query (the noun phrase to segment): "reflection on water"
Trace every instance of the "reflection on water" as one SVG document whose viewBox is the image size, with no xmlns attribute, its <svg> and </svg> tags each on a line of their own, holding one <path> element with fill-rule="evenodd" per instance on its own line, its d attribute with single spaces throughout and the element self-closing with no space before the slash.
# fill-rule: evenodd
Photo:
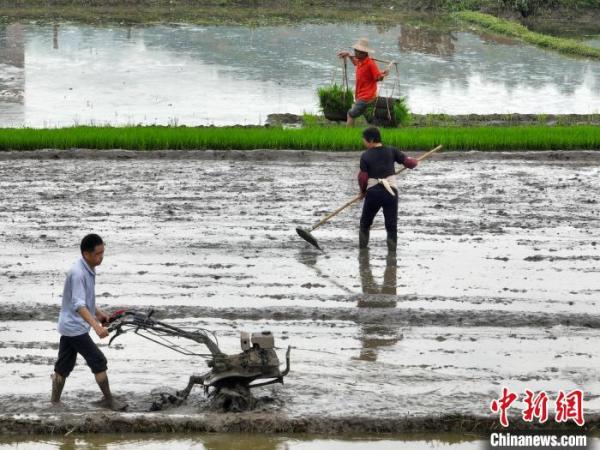
<svg viewBox="0 0 600 450">
<path fill-rule="evenodd" d="M 357 306 L 361 308 L 396 308 L 397 280 L 397 256 L 395 252 L 388 252 L 383 276 L 383 281 L 380 285 L 374 277 L 371 265 L 370 250 L 366 248 L 359 251 L 359 270 L 363 295 L 358 301 Z M 377 352 L 380 347 L 395 345 L 402 338 L 402 334 L 394 327 L 390 327 L 383 323 L 366 323 L 361 325 L 361 334 L 359 338 L 362 345 L 359 360 L 374 362 L 377 358 Z"/>
<path fill-rule="evenodd" d="M 58 29 L 59 25 L 58 24 L 54 24 L 53 27 L 53 49 L 57 50 L 59 48 L 58 43 Z"/>
<path fill-rule="evenodd" d="M 8 123 L 12 121 L 23 121 L 24 117 L 24 105 L 25 75 L 24 66 L 25 60 L 23 27 L 19 24 L 6 24 L 0 23 L 0 123 Z"/>
<path fill-rule="evenodd" d="M 370 252 L 368 248 L 364 248 L 359 250 L 359 269 L 363 294 L 379 294 L 396 295 L 397 273 L 397 256 L 395 252 L 388 252 L 386 258 L 386 264 L 383 278 L 383 282 L 380 286 L 375 280 L 371 267 L 371 263 Z M 378 304 L 369 304 L 368 297 L 365 296 L 359 303 L 358 307 L 381 306 Z M 390 306 L 395 306 L 395 303 Z"/>
<path fill-rule="evenodd" d="M 408 51 L 447 57 L 455 53 L 455 44 L 456 38 L 452 32 L 448 32 L 440 31 L 435 29 L 412 26 L 403 26 L 398 41 L 400 52 L 406 52 Z"/>
<path fill-rule="evenodd" d="M 365 436 L 341 437 L 337 439 L 299 435 L 292 437 L 273 435 L 228 434 L 184 435 L 170 433 L 169 435 L 133 435 L 129 436 L 87 435 L 78 437 L 10 439 L 0 440 L 0 450 L 16 449 L 23 450 L 170 450 L 247 450 L 337 450 L 341 449 L 358 450 L 395 450 L 405 448 L 413 450 L 436 449 L 459 449 L 473 450 L 481 448 L 481 441 L 467 440 L 463 437 L 455 434 L 411 434 L 394 437 L 387 436 L 383 439 L 375 436 Z"/>
<path fill-rule="evenodd" d="M 508 36 L 496 34 L 485 32 L 481 32 L 479 35 L 482 41 L 489 44 L 514 45 L 518 45 L 519 41 L 515 39 Z"/>
<path fill-rule="evenodd" d="M 600 111 L 600 63 L 563 56 L 520 43 L 501 41 L 464 32 L 438 31 L 430 27 L 400 26 L 381 28 L 366 25 L 314 24 L 254 28 L 226 26 L 201 27 L 188 25 L 104 26 L 63 23 L 59 24 L 0 24 L 0 126 L 46 126 L 90 123 L 131 124 L 184 124 L 189 125 L 263 123 L 269 113 L 317 112 L 316 88 L 341 77 L 340 66 L 335 56 L 336 51 L 346 48 L 359 36 L 368 36 L 380 59 L 395 59 L 399 63 L 401 94 L 406 95 L 413 112 L 478 113 L 591 113 Z M 395 81 L 392 76 L 383 85 L 381 95 L 389 94 Z"/>
</svg>

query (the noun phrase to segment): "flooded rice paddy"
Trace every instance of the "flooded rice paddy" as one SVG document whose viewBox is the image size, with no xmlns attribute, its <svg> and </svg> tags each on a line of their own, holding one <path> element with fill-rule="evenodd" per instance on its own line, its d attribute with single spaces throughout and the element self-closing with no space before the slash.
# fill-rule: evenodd
<svg viewBox="0 0 600 450">
<path fill-rule="evenodd" d="M 463 31 L 441 30 L 433 24 L 416 25 L 407 23 L 392 27 L 349 24 L 305 24 L 255 27 L 227 26 L 157 25 L 142 26 L 23 23 L 0 24 L 0 126 L 54 127 L 79 124 L 114 125 L 133 124 L 200 125 L 263 124 L 270 113 L 318 113 L 316 88 L 341 80 L 341 66 L 335 52 L 347 48 L 360 36 L 368 36 L 378 58 L 398 61 L 399 77 L 390 76 L 381 87 L 380 95 L 405 95 L 414 113 L 480 114 L 495 113 L 568 113 L 587 114 L 600 112 L 600 62 L 560 55 L 502 37 Z"/>
<path fill-rule="evenodd" d="M 488 405 L 505 385 L 518 392 L 545 390 L 551 396 L 560 390 L 584 389 L 586 418 L 591 423 L 600 412 L 600 381 L 596 362 L 600 356 L 599 273 L 600 157 L 593 152 L 489 153 L 440 154 L 401 177 L 398 254 L 387 255 L 381 218 L 375 224 L 370 252 L 357 251 L 358 206 L 314 232 L 325 251 L 320 253 L 298 238 L 294 227 L 310 225 L 354 195 L 358 155 L 299 152 L 110 152 L 64 152 L 4 153 L 0 155 L 0 320 L 0 430 L 14 433 L 88 431 L 268 431 L 331 434 L 436 430 L 480 430 L 495 422 Z M 155 311 L 159 318 L 214 330 L 225 353 L 238 353 L 240 331 L 272 330 L 282 359 L 286 346 L 292 345 L 291 371 L 284 384 L 256 389 L 261 404 L 257 411 L 238 415 L 209 412 L 201 390 L 194 390 L 187 404 L 158 413 L 149 413 L 153 388 L 184 388 L 190 374 L 205 371 L 204 360 L 179 355 L 133 335 L 122 335 L 110 348 L 103 342 L 113 389 L 131 405 L 127 414 L 107 413 L 93 403 L 99 397 L 88 369 L 80 362 L 66 384 L 63 409 L 58 411 L 49 405 L 50 376 L 57 351 L 56 321 L 65 272 L 78 255 L 77 246 L 83 233 L 98 232 L 107 242 L 105 261 L 98 271 L 97 302 L 110 311 L 124 306 Z M 317 448 L 308 442 L 288 448 Z M 275 440 L 272 448 L 287 448 Z"/>
<path fill-rule="evenodd" d="M 315 436 L 300 436 L 288 437 L 239 434 L 192 435 L 177 435 L 168 437 L 157 435 L 94 436 L 57 438 L 34 438 L 19 440 L 0 440 L 0 450 L 16 448 L 23 450 L 117 450 L 167 450 L 175 448 L 179 450 L 242 450 L 250 448 L 254 450 L 337 450 L 341 448 L 351 450 L 397 450 L 403 448 L 414 450 L 450 450 L 454 449 L 473 450 L 482 448 L 482 441 L 469 440 L 448 434 L 441 434 L 432 436 L 414 435 L 392 436 L 383 438 L 369 437 L 350 437 L 334 439 Z"/>
</svg>

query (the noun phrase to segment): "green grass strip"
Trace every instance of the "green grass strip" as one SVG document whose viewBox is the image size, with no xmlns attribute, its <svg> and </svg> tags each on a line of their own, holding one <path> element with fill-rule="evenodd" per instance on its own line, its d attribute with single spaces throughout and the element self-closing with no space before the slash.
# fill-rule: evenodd
<svg viewBox="0 0 600 450">
<path fill-rule="evenodd" d="M 531 31 L 521 24 L 511 21 L 498 18 L 487 14 L 469 11 L 455 13 L 458 18 L 477 25 L 490 31 L 521 39 L 526 42 L 545 48 L 552 49 L 564 54 L 581 56 L 600 59 L 600 49 L 588 46 L 576 41 L 576 40 L 551 36 Z"/>
<path fill-rule="evenodd" d="M 363 150 L 360 128 L 348 129 L 344 127 L 319 127 L 300 129 L 225 127 L 220 128 L 164 127 L 155 126 L 139 127 L 78 127 L 46 129 L 13 128 L 0 130 L 0 150 L 68 149 L 73 148 L 150 150 L 173 149 L 211 149 L 218 150 L 285 149 L 336 151 Z M 384 129 L 382 133 L 384 142 L 407 150 L 425 150 L 442 143 L 446 150 L 560 150 L 579 149 L 600 150 L 600 126 L 523 126 L 518 127 L 467 127 Z"/>
</svg>

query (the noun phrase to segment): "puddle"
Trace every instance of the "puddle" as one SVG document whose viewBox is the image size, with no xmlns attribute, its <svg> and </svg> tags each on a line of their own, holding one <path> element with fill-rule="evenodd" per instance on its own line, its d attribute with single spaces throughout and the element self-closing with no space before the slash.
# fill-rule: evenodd
<svg viewBox="0 0 600 450">
<path fill-rule="evenodd" d="M 341 448 L 351 450 L 395 450 L 404 448 L 413 450 L 448 449 L 481 449 L 483 441 L 447 434 L 388 436 L 384 437 L 370 436 L 356 436 L 334 439 L 316 436 L 267 436 L 231 433 L 233 434 L 188 435 L 157 435 L 153 434 L 143 435 L 122 435 L 118 436 L 104 435 L 71 436 L 66 438 L 30 438 L 15 440 L 0 440 L 0 450 L 18 449 L 23 450 L 139 450 L 166 450 L 175 448 L 179 450 L 239 450 L 251 448 L 257 450 L 336 450 Z"/>
</svg>

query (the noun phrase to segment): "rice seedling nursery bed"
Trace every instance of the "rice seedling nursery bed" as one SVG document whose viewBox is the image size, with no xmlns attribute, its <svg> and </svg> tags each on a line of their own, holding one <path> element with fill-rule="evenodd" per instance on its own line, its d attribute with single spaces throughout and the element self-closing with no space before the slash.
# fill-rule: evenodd
<svg viewBox="0 0 600 450">
<path fill-rule="evenodd" d="M 342 126 L 287 129 L 276 127 L 177 127 L 151 126 L 113 127 L 78 127 L 48 129 L 14 128 L 0 129 L 0 150 L 69 149 L 73 148 L 151 150 L 176 149 L 246 150 L 259 149 L 277 149 L 339 151 L 362 150 L 363 146 L 361 136 L 362 127 L 349 129 Z M 587 125 L 575 126 L 526 126 L 504 127 L 431 127 L 382 130 L 384 143 L 408 150 L 424 150 L 443 143 L 445 150 L 511 151 L 515 150 L 600 150 L 600 127 Z"/>
</svg>

